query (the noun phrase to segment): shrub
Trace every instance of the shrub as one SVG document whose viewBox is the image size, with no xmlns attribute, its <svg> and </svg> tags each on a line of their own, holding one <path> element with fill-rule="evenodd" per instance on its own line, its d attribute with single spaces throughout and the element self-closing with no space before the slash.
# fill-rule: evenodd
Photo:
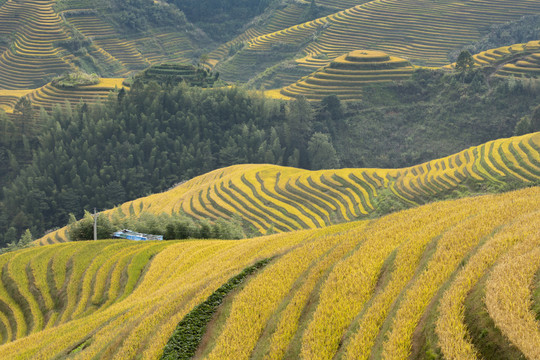
<svg viewBox="0 0 540 360">
<path fill-rule="evenodd" d="M 73 87 L 89 85 L 94 85 L 99 83 L 99 79 L 98 75 L 94 73 L 90 74 L 80 71 L 71 72 L 55 78 L 53 79 L 52 84 L 59 87 Z"/>
<path fill-rule="evenodd" d="M 108 216 L 102 215 L 98 216 L 97 225 L 97 239 L 110 239 L 115 231 L 122 229 L 129 229 L 137 232 L 150 234 L 163 235 L 165 240 L 196 238 L 207 239 L 241 239 L 246 237 L 240 220 L 236 219 L 230 220 L 219 219 L 212 223 L 206 219 L 199 220 L 195 220 L 182 213 L 164 214 L 157 215 L 145 212 L 138 217 L 132 216 L 128 217 L 115 215 L 110 220 Z M 68 236 L 71 241 L 89 240 L 93 240 L 93 215 L 86 211 L 84 217 L 78 221 L 71 214 L 68 229 Z"/>
<path fill-rule="evenodd" d="M 68 229 L 68 234 L 69 240 L 73 241 L 92 240 L 94 236 L 93 231 L 93 224 L 94 222 L 93 215 L 87 211 L 85 211 L 84 218 L 76 222 L 71 223 Z M 102 215 L 98 215 L 97 222 L 97 239 L 110 239 L 112 234 L 115 230 L 108 217 Z"/>
</svg>

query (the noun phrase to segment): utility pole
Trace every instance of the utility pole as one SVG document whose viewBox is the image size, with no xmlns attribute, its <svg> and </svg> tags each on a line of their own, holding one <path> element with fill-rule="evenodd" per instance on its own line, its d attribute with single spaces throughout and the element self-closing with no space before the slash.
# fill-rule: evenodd
<svg viewBox="0 0 540 360">
<path fill-rule="evenodd" d="M 93 224 L 94 240 L 97 240 L 97 220 L 98 214 L 96 212 L 96 208 L 94 208 L 94 212 L 93 216 L 94 222 Z"/>
</svg>

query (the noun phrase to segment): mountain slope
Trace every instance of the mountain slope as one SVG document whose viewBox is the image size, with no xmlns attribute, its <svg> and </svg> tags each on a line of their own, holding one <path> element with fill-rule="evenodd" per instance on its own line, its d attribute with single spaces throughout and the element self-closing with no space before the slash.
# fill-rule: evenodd
<svg viewBox="0 0 540 360">
<path fill-rule="evenodd" d="M 157 359 L 177 324 L 187 313 L 240 270 L 261 259 L 277 256 L 266 267 L 255 274 L 227 300 L 229 309 L 208 329 L 214 334 L 199 350 L 200 357 L 211 359 L 262 357 L 280 358 L 330 359 L 336 356 L 351 359 L 361 359 L 373 356 L 396 359 L 429 356 L 440 352 L 445 357 L 494 358 L 483 352 L 486 346 L 495 346 L 512 358 L 525 354 L 527 358 L 535 358 L 540 345 L 535 314 L 530 308 L 534 283 L 533 276 L 540 268 L 537 255 L 540 244 L 540 189 L 536 187 L 514 192 L 433 203 L 373 220 L 238 241 L 198 241 L 133 243 L 128 241 L 81 242 L 32 248 L 0 256 L 3 273 L 0 283 L 0 333 L 5 344 L 0 347 L 2 358 L 42 358 L 65 357 L 76 359 Z M 470 331 L 477 315 L 496 323 L 484 326 L 481 339 Z M 485 291 L 485 299 L 471 300 L 468 295 L 471 290 Z M 498 339 L 492 332 L 498 326 L 506 338 Z M 510 281 L 515 291 L 507 291 Z"/>
<path fill-rule="evenodd" d="M 17 0 L 3 3 L 0 7 L 0 36 L 7 41 L 0 48 L 0 89 L 17 89 L 34 88 L 50 80 L 55 75 L 74 68 L 70 60 L 61 55 L 61 49 L 53 44 L 58 41 L 68 40 L 69 36 L 63 28 L 60 16 L 53 11 L 53 1 L 39 1 Z"/>
<path fill-rule="evenodd" d="M 362 88 L 369 85 L 409 79 L 414 69 L 407 60 L 396 57 L 391 57 L 383 52 L 356 50 L 335 59 L 327 66 L 322 68 L 308 76 L 301 79 L 295 83 L 281 89 L 281 94 L 291 98 L 303 96 L 309 100 L 319 100 L 330 95 L 335 95 L 341 100 L 354 100 L 361 99 Z"/>
<path fill-rule="evenodd" d="M 166 5 L 149 1 L 141 1 L 146 7 L 142 10 L 132 3 L 92 1 L 83 3 L 75 1 L 13 0 L 0 4 L 0 89 L 20 90 L 39 87 L 50 81 L 54 77 L 67 71 L 82 69 L 88 72 L 95 72 L 102 76 L 117 77 L 124 76 L 134 70 L 143 69 L 152 64 L 168 61 L 186 62 L 191 61 L 192 53 L 198 45 L 208 44 L 203 35 L 196 35 L 193 26 L 187 22 L 181 13 Z M 136 19 L 139 25 L 134 28 L 129 28 L 129 24 L 119 24 L 120 20 L 132 16 L 133 9 L 148 12 Z M 145 17 L 161 16 L 152 23 L 145 22 Z M 125 8 L 120 9 L 113 8 L 120 3 L 124 3 Z M 129 33 L 122 32 L 123 26 L 128 27 Z"/>
<path fill-rule="evenodd" d="M 436 2 L 421 0 L 393 1 L 373 1 L 350 8 L 325 17 L 250 39 L 245 47 L 232 58 L 217 67 L 224 78 L 245 81 L 265 69 L 297 54 L 302 54 L 303 58 L 295 60 L 297 67 L 308 67 L 313 71 L 327 64 L 334 58 L 354 50 L 380 50 L 394 56 L 404 57 L 416 65 L 441 66 L 448 62 L 447 55 L 452 49 L 460 47 L 480 37 L 483 31 L 491 25 L 516 19 L 523 15 L 540 13 L 540 6 L 537 1 L 525 0 L 509 3 L 501 0 L 456 2 L 448 0 Z"/>
<path fill-rule="evenodd" d="M 349 169 L 313 171 L 269 165 L 238 165 L 214 171 L 195 178 L 166 192 L 135 200 L 119 206 L 123 213 L 136 215 L 145 212 L 157 214 L 181 211 L 196 218 L 229 218 L 235 215 L 239 216 L 250 226 L 263 233 L 270 231 L 285 231 L 314 228 L 364 218 L 375 212 L 384 212 L 421 204 L 446 197 L 453 197 L 491 187 L 499 188 L 537 184 L 540 179 L 540 132 L 517 137 L 492 141 L 447 157 L 404 169 Z M 43 244 L 66 241 L 65 228 L 47 235 L 37 242 Z M 109 215 L 117 210 L 110 210 Z"/>
</svg>

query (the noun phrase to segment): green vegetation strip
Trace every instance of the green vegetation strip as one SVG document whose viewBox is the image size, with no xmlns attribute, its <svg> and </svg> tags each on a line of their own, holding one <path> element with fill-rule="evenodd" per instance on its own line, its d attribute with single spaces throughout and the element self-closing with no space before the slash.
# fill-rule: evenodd
<svg viewBox="0 0 540 360">
<path fill-rule="evenodd" d="M 189 359 L 193 357 L 205 332 L 207 324 L 209 323 L 217 309 L 221 304 L 224 298 L 233 290 L 242 283 L 245 278 L 267 265 L 273 258 L 267 258 L 256 263 L 246 268 L 239 274 L 233 277 L 226 283 L 219 288 L 202 303 L 195 307 L 191 312 L 186 315 L 178 325 L 175 331 L 164 348 L 164 352 L 161 359 Z"/>
<path fill-rule="evenodd" d="M 510 152 L 514 157 L 518 163 L 520 167 L 524 169 L 534 176 L 539 177 L 540 177 L 540 171 L 532 165 L 532 162 L 530 163 L 525 162 L 524 160 L 517 151 L 513 143 L 510 143 L 508 148 Z M 528 158 L 527 154 L 525 154 L 527 157 Z"/>
<path fill-rule="evenodd" d="M 472 344 L 479 354 L 479 358 L 507 360 L 516 359 L 525 359 L 524 355 L 515 346 L 514 347 L 495 324 L 489 314 L 484 302 L 485 296 L 485 286 L 488 275 L 484 275 L 469 294 L 465 300 L 465 309 L 464 318 Z"/>
<path fill-rule="evenodd" d="M 243 184 L 250 188 L 254 196 L 266 206 L 271 208 L 283 214 L 286 218 L 294 220 L 301 228 L 305 229 L 309 228 L 307 224 L 300 219 L 297 215 L 293 214 L 288 211 L 284 207 L 277 205 L 261 196 L 261 195 L 254 185 L 247 180 L 243 174 L 241 180 Z M 265 184 L 261 183 L 261 188 L 263 192 L 265 192 L 264 185 Z M 298 226 L 294 225 L 290 225 L 296 229 L 298 229 Z M 294 224 L 291 221 L 290 224 Z"/>
<path fill-rule="evenodd" d="M 304 216 L 312 221 L 317 227 L 321 227 L 319 221 L 311 214 L 306 211 L 297 201 L 298 198 L 287 196 L 285 192 L 279 190 L 278 181 L 280 176 L 279 172 L 276 176 L 276 181 L 274 187 L 275 194 L 271 192 L 265 187 L 264 182 L 261 178 L 259 173 L 256 174 L 256 179 L 260 185 L 261 191 L 269 197 L 276 199 L 298 210 Z M 308 206 L 305 207 L 310 210 L 312 209 Z"/>
<path fill-rule="evenodd" d="M 539 268 L 535 275 L 533 282 L 532 298 L 533 300 L 532 309 L 536 315 L 536 320 L 540 322 L 540 270 Z"/>
<path fill-rule="evenodd" d="M 269 211 L 267 207 L 262 206 L 255 201 L 249 194 L 247 194 L 231 182 L 229 186 L 231 190 L 234 190 L 237 194 L 243 198 L 257 209 L 266 220 L 277 228 L 285 229 L 282 231 L 289 231 L 290 229 L 296 229 L 297 227 L 292 223 L 285 218 L 279 216 L 271 211 Z M 285 226 L 281 225 L 284 224 L 290 228 L 289 230 Z M 282 224 L 276 223 L 281 222 Z M 254 195 L 256 197 L 255 192 Z"/>
</svg>

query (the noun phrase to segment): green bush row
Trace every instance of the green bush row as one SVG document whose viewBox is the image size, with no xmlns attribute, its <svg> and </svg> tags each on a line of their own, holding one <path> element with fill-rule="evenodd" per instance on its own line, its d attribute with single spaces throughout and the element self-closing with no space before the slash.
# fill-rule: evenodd
<svg viewBox="0 0 540 360">
<path fill-rule="evenodd" d="M 256 263 L 246 268 L 239 274 L 230 279 L 223 285 L 219 288 L 202 303 L 197 306 L 181 320 L 173 334 L 166 345 L 161 359 L 169 360 L 172 359 L 189 359 L 193 357 L 206 330 L 207 325 L 218 308 L 229 293 L 236 288 L 250 275 L 267 265 L 273 258 L 267 258 Z"/>
<path fill-rule="evenodd" d="M 222 239 L 240 239 L 246 237 L 240 221 L 235 219 L 231 220 L 219 219 L 212 223 L 205 219 L 201 220 L 191 218 L 181 213 L 164 214 L 157 215 L 145 212 L 138 216 L 125 216 L 119 211 L 110 217 L 103 215 L 99 215 L 97 221 L 97 239 L 110 239 L 115 231 L 125 229 L 129 229 L 138 232 L 159 235 L 163 235 L 165 240 L 196 238 L 209 239 L 209 238 Z M 71 213 L 70 218 L 70 224 L 68 228 L 68 236 L 71 241 L 93 240 L 93 215 L 86 211 L 84 216 L 81 220 L 77 221 Z"/>
</svg>

